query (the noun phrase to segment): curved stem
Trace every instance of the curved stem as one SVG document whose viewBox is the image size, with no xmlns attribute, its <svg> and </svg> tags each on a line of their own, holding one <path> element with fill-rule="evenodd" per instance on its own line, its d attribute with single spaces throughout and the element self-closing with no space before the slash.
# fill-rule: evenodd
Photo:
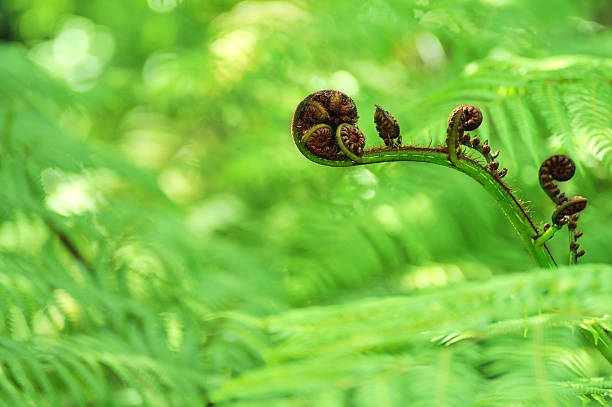
<svg viewBox="0 0 612 407">
<path fill-rule="evenodd" d="M 458 132 L 461 119 L 461 111 L 457 110 L 450 120 L 448 132 L 448 140 L 447 138 L 448 146 L 448 153 L 450 161 L 454 164 L 456 164 L 459 162 L 459 158 L 457 154 L 457 150 L 460 145 L 458 138 L 459 138 Z"/>
<path fill-rule="evenodd" d="M 314 162 L 323 165 L 337 167 L 345 167 L 395 161 L 414 161 L 431 163 L 455 169 L 466 174 L 482 185 L 485 189 L 496 201 L 518 234 L 533 259 L 541 267 L 552 268 L 557 265 L 545 244 L 536 246 L 535 241 L 539 234 L 535 226 L 520 204 L 510 191 L 508 187 L 484 168 L 467 157 L 457 158 L 456 149 L 452 148 L 450 150 L 455 151 L 456 163 L 451 162 L 449 156 L 453 157 L 453 153 L 449 153 L 449 149 L 443 148 L 410 147 L 373 149 L 365 152 L 358 163 L 348 159 L 332 160 L 319 157 L 311 153 L 299 139 L 296 119 L 304 108 L 302 103 L 296 111 L 292 125 L 292 134 L 295 144 L 305 157 Z M 455 120 L 452 120 L 453 131 L 458 124 Z"/>
<path fill-rule="evenodd" d="M 545 245 L 536 246 L 534 240 L 538 236 L 538 232 L 526 213 L 506 186 L 500 182 L 491 174 L 476 163 L 466 158 L 459 159 L 454 166 L 448 159 L 445 151 L 425 148 L 406 148 L 385 152 L 366 152 L 361 158 L 363 164 L 392 161 L 418 161 L 436 164 L 455 169 L 466 174 L 481 184 L 490 195 L 495 199 L 510 222 L 519 235 L 530 254 L 539 266 L 551 268 L 557 265 Z"/>
<path fill-rule="evenodd" d="M 535 245 L 538 247 L 543 245 L 546 241 L 550 240 L 554 235 L 560 229 L 558 226 L 553 224 L 552 226 L 541 235 L 537 237 L 535 241 Z"/>
</svg>

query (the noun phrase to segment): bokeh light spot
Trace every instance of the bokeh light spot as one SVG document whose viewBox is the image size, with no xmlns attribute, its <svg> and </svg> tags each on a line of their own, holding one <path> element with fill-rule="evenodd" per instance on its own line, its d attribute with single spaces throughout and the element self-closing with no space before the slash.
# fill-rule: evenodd
<svg viewBox="0 0 612 407">
<path fill-rule="evenodd" d="M 436 69 L 440 68 L 444 65 L 446 58 L 442 45 L 437 37 L 430 32 L 423 32 L 416 37 L 416 47 L 420 57 L 423 62 L 427 67 Z"/>
</svg>

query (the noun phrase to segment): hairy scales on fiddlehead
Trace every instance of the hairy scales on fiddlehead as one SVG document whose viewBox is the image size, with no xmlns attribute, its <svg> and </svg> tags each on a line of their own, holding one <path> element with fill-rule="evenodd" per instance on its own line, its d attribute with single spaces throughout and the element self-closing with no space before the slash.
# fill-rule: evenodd
<svg viewBox="0 0 612 407">
<path fill-rule="evenodd" d="M 340 149 L 333 136 L 333 129 L 329 125 L 321 123 L 322 124 L 317 124 L 310 128 L 302 137 L 302 142 L 307 146 L 310 151 L 319 156 L 331 159 L 333 159 L 337 157 L 340 151 Z"/>
<path fill-rule="evenodd" d="M 584 250 L 578 250 L 580 245 L 577 241 L 582 235 L 582 232 L 577 231 L 577 224 L 579 217 L 578 213 L 585 209 L 588 201 L 585 197 L 579 196 L 575 196 L 568 198 L 565 193 L 561 193 L 559 188 L 553 181 L 567 181 L 574 176 L 576 168 L 575 164 L 572 159 L 564 155 L 554 155 L 545 160 L 542 164 L 539 171 L 539 181 L 542 188 L 545 192 L 557 206 L 553 212 L 552 221 L 557 228 L 561 228 L 564 224 L 568 224 L 570 239 L 570 263 L 575 264 L 578 258 L 585 254 Z"/>
<path fill-rule="evenodd" d="M 478 136 L 471 137 L 466 131 L 474 130 L 479 127 L 483 119 L 482 112 L 476 106 L 468 105 L 460 105 L 452 111 L 448 121 L 447 134 L 446 142 L 449 147 L 449 156 L 453 161 L 455 154 L 459 159 L 462 155 L 460 145 L 466 146 L 479 152 L 485 159 L 487 168 L 491 174 L 501 179 L 507 174 L 507 167 L 498 171 L 499 167 L 499 163 L 495 161 L 499 155 L 499 150 L 492 153 L 488 140 L 484 140 L 483 144 Z M 452 143 L 455 153 L 450 152 Z"/>
<path fill-rule="evenodd" d="M 455 169 L 468 175 L 478 182 L 492 195 L 519 235 L 529 252 L 539 265 L 553 268 L 556 264 L 545 243 L 565 222 L 575 229 L 576 213 L 586 205 L 586 198 L 575 197 L 558 206 L 553 217 L 554 224 L 541 234 L 520 201 L 502 179 L 507 173 L 506 167 L 500 170 L 498 161 L 499 151 L 492 152 L 488 140 L 482 141 L 476 136 L 472 137 L 466 132 L 477 129 L 483 119 L 480 109 L 471 105 L 461 105 L 453 110 L 448 120 L 446 135 L 446 145 L 435 147 L 428 146 L 402 145 L 399 124 L 391 114 L 377 104 L 374 118 L 377 130 L 385 146 L 365 149 L 366 138 L 356 125 L 358 117 L 356 106 L 350 97 L 336 90 L 323 90 L 311 94 L 299 104 L 294 114 L 291 128 L 294 142 L 305 157 L 316 163 L 334 167 L 360 165 L 394 161 L 417 161 L 435 164 Z M 484 163 L 477 161 L 462 151 L 462 145 L 478 151 L 484 158 Z M 551 163 L 541 173 L 541 182 L 549 188 L 547 175 L 559 170 Z M 582 234 L 576 231 L 574 242 Z M 552 196 L 557 197 L 558 193 L 551 192 Z M 575 252 L 576 258 L 582 252 Z M 576 244 L 570 245 L 577 250 Z"/>
<path fill-rule="evenodd" d="M 374 118 L 375 124 L 380 137 L 384 142 L 387 147 L 401 146 L 402 142 L 399 125 L 396 119 L 387 111 L 378 105 L 375 105 L 376 107 Z"/>
<path fill-rule="evenodd" d="M 557 206 L 553 213 L 552 218 L 553 223 L 557 225 L 562 225 L 569 222 L 571 217 L 578 213 L 586 208 L 587 204 L 587 199 L 578 195 L 567 200 L 561 204 Z"/>
<path fill-rule="evenodd" d="M 323 90 L 314 93 L 305 98 L 298 107 L 294 116 L 292 131 L 298 131 L 294 135 L 294 139 L 305 146 L 313 155 L 330 160 L 344 160 L 348 157 L 352 160 L 356 160 L 362 155 L 365 144 L 365 138 L 361 132 L 355 125 L 358 119 L 357 109 L 354 102 L 347 94 L 334 90 Z"/>
<path fill-rule="evenodd" d="M 365 137 L 358 127 L 347 123 L 341 123 L 337 129 L 337 133 L 340 137 L 338 144 L 345 155 L 355 161 L 359 161 L 359 157 L 363 155 L 365 144 Z"/>
<path fill-rule="evenodd" d="M 567 181 L 573 177 L 576 168 L 574 162 L 568 157 L 564 155 L 554 155 L 545 160 L 541 165 L 539 172 L 539 181 L 542 188 L 553 201 L 558 205 L 567 200 L 565 194 L 561 193 L 558 186 L 552 181 Z"/>
</svg>

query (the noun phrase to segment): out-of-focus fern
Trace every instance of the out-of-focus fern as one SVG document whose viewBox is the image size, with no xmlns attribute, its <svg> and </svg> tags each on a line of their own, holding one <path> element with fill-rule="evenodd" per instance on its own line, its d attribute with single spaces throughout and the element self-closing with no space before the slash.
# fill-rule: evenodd
<svg viewBox="0 0 612 407">
<path fill-rule="evenodd" d="M 612 169 L 609 5 L 602 1 L 456 1 L 212 2 L 63 2 L 2 2 L 0 35 L 26 45 L 0 44 L 0 405 L 206 405 L 210 400 L 219 406 L 333 406 L 606 405 L 611 400 L 610 266 L 593 264 L 553 272 L 529 271 L 531 261 L 489 197 L 469 180 L 447 170 L 419 165 L 388 164 L 328 172 L 302 161 L 287 138 L 288 119 L 297 101 L 315 89 L 336 87 L 356 96 L 364 132 L 374 134 L 374 124 L 367 122 L 375 102 L 384 102 L 399 120 L 405 143 L 442 144 L 447 113 L 460 102 L 482 107 L 486 119 L 477 134 L 501 152 L 500 161 L 509 168 L 508 182 L 537 214 L 553 210 L 537 185 L 537 165 L 546 155 L 563 152 L 573 155 L 581 168 L 568 190 L 590 197 L 589 209 L 583 214 L 585 261 L 611 264 Z M 81 64 L 53 59 L 69 36 L 88 40 Z M 171 7 L 177 8 L 161 14 L 149 8 Z"/>
<path fill-rule="evenodd" d="M 604 315 L 612 306 L 610 296 L 612 271 L 610 267 L 583 266 L 561 270 L 555 274 L 542 271 L 511 275 L 406 297 L 394 297 L 351 302 L 341 305 L 293 311 L 257 322 L 272 337 L 272 345 L 262 350 L 269 366 L 227 383 L 215 395 L 216 399 L 237 405 L 268 402 L 272 405 L 315 403 L 332 389 L 342 393 L 341 400 L 353 400 L 355 394 L 379 393 L 394 395 L 388 405 L 403 405 L 409 398 L 414 405 L 436 405 L 442 396 L 445 405 L 524 405 L 557 403 L 575 405 L 579 396 L 609 397 L 612 393 L 609 376 L 612 372 L 609 361 L 593 350 L 590 344 L 599 340 L 611 345 L 609 316 L 594 318 L 579 315 Z M 371 405 L 372 399 L 354 399 L 355 405 Z"/>
</svg>

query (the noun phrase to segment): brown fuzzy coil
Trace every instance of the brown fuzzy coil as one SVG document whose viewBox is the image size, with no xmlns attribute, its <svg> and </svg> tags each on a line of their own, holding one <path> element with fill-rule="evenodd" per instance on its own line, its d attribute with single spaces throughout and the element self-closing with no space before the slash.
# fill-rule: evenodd
<svg viewBox="0 0 612 407">
<path fill-rule="evenodd" d="M 331 159 L 337 159 L 340 149 L 336 142 L 333 134 L 331 128 L 327 127 L 321 127 L 313 132 L 306 141 L 305 144 L 312 153 L 318 156 Z"/>
<path fill-rule="evenodd" d="M 349 151 L 358 156 L 362 156 L 365 145 L 365 138 L 362 132 L 355 126 L 350 126 L 346 125 L 341 127 L 341 139 L 343 143 Z"/>
<path fill-rule="evenodd" d="M 564 155 L 554 155 L 545 160 L 542 164 L 539 170 L 539 181 L 542 188 L 557 205 L 561 204 L 569 199 L 565 195 L 561 193 L 558 187 L 553 181 L 566 181 L 572 178 L 575 172 L 576 167 L 572 159 Z"/>
<path fill-rule="evenodd" d="M 329 121 L 329 115 L 327 111 L 321 104 L 317 102 L 312 100 L 308 100 L 305 105 L 301 118 L 303 122 L 307 123 L 312 124 L 324 123 Z"/>
<path fill-rule="evenodd" d="M 476 129 L 482 122 L 483 117 L 481 112 L 477 107 L 470 105 L 461 105 L 453 109 L 448 119 L 446 134 L 446 140 L 447 146 L 450 146 L 452 130 L 459 114 L 459 121 L 456 131 L 457 131 L 456 149 L 458 157 L 461 153 L 461 148 L 460 144 L 463 144 L 471 146 L 470 137 L 463 132 Z"/>
<path fill-rule="evenodd" d="M 463 131 L 471 131 L 479 127 L 482 122 L 483 118 L 482 113 L 476 106 L 470 105 L 462 105 L 461 107 L 463 111 L 463 115 L 462 119 L 463 123 Z"/>
<path fill-rule="evenodd" d="M 459 131 L 460 135 L 459 141 L 460 141 L 464 131 L 470 131 L 475 129 L 479 127 L 482 122 L 483 118 L 481 111 L 476 106 L 470 105 L 461 105 L 452 110 L 450 117 L 448 122 L 450 126 L 458 111 L 461 114 L 460 127 Z"/>
<path fill-rule="evenodd" d="M 339 91 L 333 90 L 323 90 L 311 94 L 307 99 L 320 103 L 327 111 L 329 115 L 329 122 L 334 128 L 343 123 L 356 124 L 358 117 L 356 106 L 353 100 L 347 95 Z"/>
<path fill-rule="evenodd" d="M 345 159 L 342 154 L 335 137 L 337 127 L 343 123 L 354 125 L 358 118 L 357 110 L 354 102 L 347 94 L 334 90 L 321 90 L 306 97 L 298 107 L 294 116 L 294 123 L 298 139 L 304 142 L 309 151 L 320 157 L 335 160 Z M 359 155 L 363 154 L 365 139 L 361 133 L 362 143 L 353 136 L 350 141 L 351 148 L 355 148 Z M 305 136 L 317 125 L 327 125 L 316 129 L 305 141 Z"/>
<path fill-rule="evenodd" d="M 585 197 L 579 196 L 574 196 L 558 206 L 553 213 L 552 218 L 553 223 L 557 225 L 561 225 L 566 223 L 570 221 L 570 217 L 585 209 L 587 205 L 588 201 Z"/>
</svg>

